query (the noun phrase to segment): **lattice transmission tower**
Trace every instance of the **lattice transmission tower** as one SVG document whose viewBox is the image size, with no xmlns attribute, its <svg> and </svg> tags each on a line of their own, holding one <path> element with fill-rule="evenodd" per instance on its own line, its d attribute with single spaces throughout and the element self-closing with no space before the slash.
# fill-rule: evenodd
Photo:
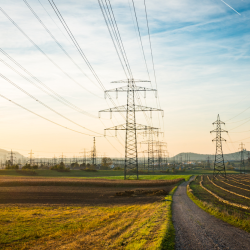
<svg viewBox="0 0 250 250">
<path fill-rule="evenodd" d="M 96 164 L 96 147 L 95 138 L 94 136 L 93 143 L 93 149 L 91 153 L 92 161 L 92 165 L 95 166 Z"/>
<path fill-rule="evenodd" d="M 12 150 L 12 148 L 10 154 L 9 152 L 10 156 L 10 160 L 9 161 L 11 166 L 15 165 L 14 164 L 14 160 L 15 156 L 14 157 L 15 154 Z"/>
<path fill-rule="evenodd" d="M 244 145 L 241 141 L 241 144 L 238 146 L 240 146 L 239 150 L 241 151 L 239 152 L 241 157 L 240 170 L 241 175 L 243 173 L 245 173 L 245 168 L 244 153 Z"/>
<path fill-rule="evenodd" d="M 154 146 L 155 142 L 154 140 L 154 136 L 157 136 L 158 139 L 159 135 L 163 135 L 163 132 L 159 132 L 158 129 L 150 128 L 149 129 L 144 131 L 142 134 L 147 136 L 148 134 L 148 139 L 147 141 L 139 142 L 142 144 L 147 144 L 148 148 L 147 147 L 148 159 L 148 171 L 152 170 L 154 173 L 155 167 L 155 157 L 154 152 L 155 154 Z M 144 152 L 146 152 L 145 150 Z"/>
<path fill-rule="evenodd" d="M 30 166 L 34 165 L 33 164 L 33 156 L 31 156 L 35 153 L 32 152 L 32 149 L 30 153 L 28 153 L 30 156 Z"/>
<path fill-rule="evenodd" d="M 156 151 L 155 151 L 157 155 L 157 160 L 158 170 L 163 170 L 162 167 L 163 162 L 164 164 L 163 158 L 163 154 L 168 153 L 169 152 L 165 149 L 163 148 L 167 148 L 167 143 L 158 141 L 157 143 L 156 141 Z"/>
<path fill-rule="evenodd" d="M 215 129 L 209 132 L 211 133 L 215 132 L 216 134 L 216 138 L 212 140 L 213 142 L 216 141 L 216 152 L 215 156 L 214 167 L 213 175 L 215 178 L 218 174 L 223 176 L 226 177 L 226 171 L 225 166 L 223 153 L 222 148 L 222 141 L 226 141 L 225 139 L 221 137 L 221 133 L 224 132 L 228 133 L 229 132 L 221 128 L 221 124 L 225 125 L 225 123 L 221 121 L 220 122 L 220 117 L 218 113 L 217 120 L 213 123 L 211 124 L 216 125 L 216 129 Z"/>
<path fill-rule="evenodd" d="M 127 104 L 125 105 L 99 111 L 100 112 L 110 112 L 111 115 L 113 111 L 114 112 L 126 112 L 126 123 L 121 125 L 106 129 L 104 130 L 126 130 L 125 141 L 125 154 L 124 177 L 126 180 L 127 176 L 136 175 L 138 180 L 138 162 L 137 139 L 137 130 L 148 130 L 149 128 L 156 129 L 149 126 L 138 124 L 136 122 L 136 112 L 150 111 L 152 116 L 152 111 L 162 111 L 164 110 L 138 105 L 135 104 L 136 92 L 140 91 L 144 92 L 144 97 L 146 97 L 146 91 L 156 91 L 156 89 L 151 89 L 143 87 L 136 86 L 136 82 L 149 82 L 149 81 L 131 79 L 116 81 L 112 83 L 125 83 L 128 85 L 105 91 L 105 97 L 107 92 L 115 92 L 118 98 L 118 92 L 123 92 L 127 93 Z"/>
</svg>

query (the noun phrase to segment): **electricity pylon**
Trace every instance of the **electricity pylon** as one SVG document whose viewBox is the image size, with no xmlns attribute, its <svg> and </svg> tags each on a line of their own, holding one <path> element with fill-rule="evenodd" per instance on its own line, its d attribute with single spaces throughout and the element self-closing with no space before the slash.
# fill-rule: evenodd
<svg viewBox="0 0 250 250">
<path fill-rule="evenodd" d="M 10 165 L 13 166 L 14 164 L 14 156 L 15 154 L 12 150 L 12 148 L 10 154 L 9 152 L 10 156 Z"/>
<path fill-rule="evenodd" d="M 147 135 L 148 135 L 148 140 L 146 141 L 141 142 L 141 144 L 147 144 L 148 146 L 147 152 L 148 154 L 148 171 L 149 171 L 151 167 L 151 169 L 154 173 L 154 162 L 155 164 L 154 157 L 154 142 L 153 137 L 155 134 L 158 138 L 160 134 L 164 134 L 163 132 L 159 132 L 158 129 L 148 128 L 150 129 L 146 130 L 140 134 Z"/>
<path fill-rule="evenodd" d="M 166 148 L 164 151 L 163 149 L 164 147 L 167 148 L 167 143 L 158 141 L 159 142 L 154 143 L 156 144 L 156 149 L 158 164 L 158 170 L 162 170 L 161 167 L 161 166 L 163 162 L 163 158 L 162 154 L 164 153 L 168 153 L 167 152 Z"/>
<path fill-rule="evenodd" d="M 86 166 L 86 150 L 85 147 L 83 152 L 80 152 L 80 154 L 84 154 L 82 156 L 82 161 Z"/>
<path fill-rule="evenodd" d="M 93 143 L 93 149 L 91 153 L 92 159 L 92 165 L 95 166 L 96 164 L 96 149 L 95 138 L 94 136 Z"/>
<path fill-rule="evenodd" d="M 138 163 L 137 140 L 137 130 L 146 130 L 151 127 L 139 124 L 136 124 L 136 112 L 150 111 L 151 116 L 152 118 L 152 111 L 162 111 L 164 110 L 138 105 L 135 104 L 135 96 L 136 92 L 143 91 L 144 93 L 144 98 L 146 95 L 146 91 L 156 91 L 156 89 L 152 89 L 141 87 L 136 86 L 136 82 L 150 82 L 148 81 L 139 80 L 131 79 L 116 81 L 112 83 L 126 83 L 128 85 L 105 91 L 105 97 L 107 92 L 115 92 L 118 98 L 118 92 L 127 92 L 127 104 L 120 106 L 104 110 L 98 112 L 110 112 L 112 118 L 112 112 L 126 112 L 126 124 L 121 125 L 110 128 L 105 130 L 126 130 L 125 141 L 125 158 L 124 175 L 124 179 L 126 179 L 128 175 L 136 175 L 138 180 Z"/>
<path fill-rule="evenodd" d="M 64 163 L 64 154 L 62 152 L 60 163 Z"/>
<path fill-rule="evenodd" d="M 221 124 L 225 125 L 225 123 L 221 121 L 220 122 L 220 117 L 218 113 L 217 120 L 213 123 L 211 124 L 216 125 L 216 129 L 215 129 L 209 132 L 211 133 L 216 132 L 216 138 L 211 141 L 216 141 L 216 151 L 214 165 L 213 177 L 215 177 L 219 174 L 220 174 L 225 177 L 226 177 L 226 171 L 225 166 L 223 153 L 222 148 L 222 141 L 226 141 L 225 139 L 221 137 L 221 133 L 224 132 L 228 133 L 229 132 L 221 128 Z"/>
<path fill-rule="evenodd" d="M 32 149 L 30 153 L 28 153 L 30 156 L 30 166 L 32 166 L 33 162 L 32 155 L 35 153 L 32 153 Z"/>
<path fill-rule="evenodd" d="M 139 143 L 143 144 L 147 144 L 148 146 L 148 169 L 151 169 L 154 173 L 155 167 L 155 162 L 157 162 L 155 159 L 155 155 L 156 153 L 158 157 L 157 157 L 158 163 L 158 167 L 160 166 L 160 162 L 159 155 L 161 155 L 160 151 L 160 147 L 166 146 L 168 144 L 164 142 L 154 141 L 149 137 L 149 140 L 141 142 Z M 154 133 L 154 132 L 150 132 L 149 135 L 155 134 Z M 155 131 L 155 133 L 163 133 L 161 132 Z M 158 149 L 154 150 L 155 146 Z"/>
<path fill-rule="evenodd" d="M 245 173 L 245 169 L 244 154 L 244 144 L 241 142 L 239 150 L 241 151 L 239 152 L 241 156 L 240 173 L 242 173 L 240 174 Z M 243 169 L 243 173 L 242 171 Z"/>
</svg>

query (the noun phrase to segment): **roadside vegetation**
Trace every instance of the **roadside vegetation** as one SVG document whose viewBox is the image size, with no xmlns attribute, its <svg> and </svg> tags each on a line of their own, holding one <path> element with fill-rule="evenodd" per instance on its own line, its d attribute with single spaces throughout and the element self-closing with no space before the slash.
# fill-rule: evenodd
<svg viewBox="0 0 250 250">
<path fill-rule="evenodd" d="M 226 179 L 219 177 L 213 179 L 212 176 L 199 176 L 189 185 L 190 189 L 187 190 L 188 196 L 200 207 L 212 215 L 234 226 L 240 227 L 242 229 L 250 233 L 250 177 L 247 175 L 231 175 Z"/>
</svg>

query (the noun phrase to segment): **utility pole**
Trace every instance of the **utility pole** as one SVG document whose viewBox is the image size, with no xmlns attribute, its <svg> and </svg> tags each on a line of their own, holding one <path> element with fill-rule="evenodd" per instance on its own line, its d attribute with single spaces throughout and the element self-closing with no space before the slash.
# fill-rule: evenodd
<svg viewBox="0 0 250 250">
<path fill-rule="evenodd" d="M 222 141 L 226 141 L 225 139 L 221 137 L 221 133 L 224 132 L 228 133 L 229 132 L 221 128 L 221 124 L 225 125 L 225 123 L 221 121 L 220 122 L 220 117 L 218 113 L 217 120 L 213 123 L 211 124 L 216 125 L 216 129 L 215 129 L 209 132 L 211 133 L 215 132 L 216 134 L 216 138 L 211 141 L 216 141 L 216 150 L 214 166 L 213 177 L 215 177 L 220 174 L 226 178 L 226 171 L 225 166 L 223 153 L 222 148 Z"/>
<path fill-rule="evenodd" d="M 112 112 L 126 112 L 126 124 L 116 126 L 105 130 L 115 130 L 117 133 L 117 130 L 126 130 L 125 141 L 125 156 L 124 177 L 126 180 L 127 176 L 136 175 L 138 180 L 138 163 L 137 140 L 137 130 L 142 130 L 149 129 L 149 127 L 144 125 L 138 124 L 136 122 L 136 112 L 150 111 L 151 116 L 152 118 L 152 111 L 162 111 L 164 110 L 138 105 L 135 104 L 136 93 L 140 91 L 144 91 L 144 98 L 147 91 L 156 91 L 156 89 L 152 89 L 141 87 L 136 86 L 136 82 L 150 82 L 148 81 L 139 80 L 131 79 L 125 79 L 127 80 L 117 81 L 112 83 L 125 83 L 128 85 L 105 91 L 105 98 L 107 92 L 115 92 L 118 98 L 118 92 L 127 92 L 127 103 L 128 104 L 100 111 L 101 112 L 110 112 L 112 118 Z"/>
<path fill-rule="evenodd" d="M 245 168 L 244 155 L 244 145 L 241 141 L 241 144 L 238 146 L 240 146 L 239 150 L 241 151 L 239 152 L 241 156 L 240 171 L 241 175 L 242 173 L 245 174 Z M 244 172 L 242 172 L 243 170 Z"/>
<path fill-rule="evenodd" d="M 30 165 L 31 167 L 33 163 L 32 160 L 32 155 L 35 153 L 32 153 L 32 149 L 30 153 L 28 153 L 30 156 Z"/>
<path fill-rule="evenodd" d="M 92 158 L 92 165 L 95 166 L 96 164 L 96 149 L 95 138 L 94 136 L 93 143 Z"/>
</svg>

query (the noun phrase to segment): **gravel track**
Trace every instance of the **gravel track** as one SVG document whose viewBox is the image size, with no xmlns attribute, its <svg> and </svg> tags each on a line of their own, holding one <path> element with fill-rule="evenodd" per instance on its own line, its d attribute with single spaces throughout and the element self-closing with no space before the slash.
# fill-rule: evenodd
<svg viewBox="0 0 250 250">
<path fill-rule="evenodd" d="M 176 232 L 176 242 L 175 249 L 180 250 L 200 250 L 198 249 L 207 250 L 218 249 L 243 250 L 250 249 L 250 234 L 242 230 L 232 226 L 212 216 L 204 211 L 200 208 L 187 196 L 186 189 L 188 182 L 183 182 L 178 188 L 175 193 L 173 197 L 173 221 Z"/>
</svg>

